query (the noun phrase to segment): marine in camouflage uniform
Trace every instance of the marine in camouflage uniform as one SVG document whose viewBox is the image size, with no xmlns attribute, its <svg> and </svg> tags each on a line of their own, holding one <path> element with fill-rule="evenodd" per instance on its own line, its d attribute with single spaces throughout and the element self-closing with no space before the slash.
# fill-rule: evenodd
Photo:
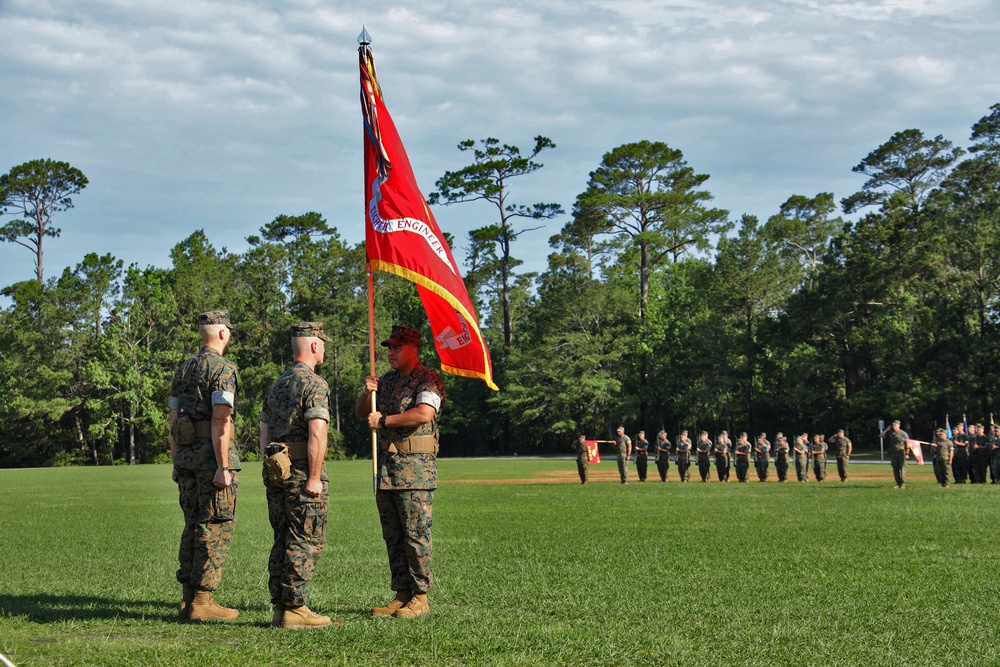
<svg viewBox="0 0 1000 667">
<path fill-rule="evenodd" d="M 833 448 L 836 454 L 838 474 L 841 482 L 846 482 L 848 477 L 848 468 L 850 455 L 852 454 L 853 446 L 851 440 L 847 438 L 843 429 L 839 429 L 835 435 L 831 436 L 827 439 L 828 444 Z"/>
<path fill-rule="evenodd" d="M 994 425 L 991 428 L 990 442 L 991 462 L 991 478 L 993 484 L 1000 484 L 1000 434 L 997 433 L 1000 431 L 1000 426 Z"/>
<path fill-rule="evenodd" d="M 730 454 L 731 442 L 726 431 L 721 431 L 715 442 L 713 450 L 715 455 L 715 464 L 719 482 L 728 482 L 730 467 Z"/>
<path fill-rule="evenodd" d="M 179 565 L 176 577 L 184 589 L 179 618 L 195 620 L 228 620 L 238 617 L 238 612 L 215 603 L 212 593 L 220 586 L 223 566 L 233 539 L 240 462 L 237 449 L 232 441 L 233 425 L 239 383 L 236 365 L 222 356 L 231 340 L 231 325 L 228 311 L 211 311 L 199 315 L 198 323 L 203 345 L 197 354 L 183 361 L 173 377 L 170 394 L 170 442 L 173 459 L 173 478 L 177 482 L 184 523 L 178 555 Z"/>
<path fill-rule="evenodd" d="M 947 439 L 945 429 L 938 428 L 935 434 L 935 440 L 931 443 L 932 447 L 932 453 L 933 469 L 937 480 L 940 485 L 945 488 L 949 488 L 948 470 L 951 464 L 954 451 L 953 441 Z"/>
<path fill-rule="evenodd" d="M 661 430 L 657 435 L 656 448 L 656 463 L 661 482 L 666 482 L 669 469 L 670 459 L 669 460 L 670 444 L 666 432 Z"/>
<path fill-rule="evenodd" d="M 749 468 L 749 458 L 752 448 L 747 438 L 747 434 L 744 432 L 738 436 L 737 442 L 734 448 L 734 456 L 735 466 L 738 482 L 743 483 L 747 482 L 747 476 Z"/>
<path fill-rule="evenodd" d="M 307 587 L 324 550 L 329 503 L 329 480 L 325 464 L 330 413 L 330 393 L 327 381 L 315 372 L 315 366 L 323 362 L 326 341 L 330 340 L 323 332 L 323 324 L 318 322 L 302 322 L 291 327 L 294 364 L 277 379 L 265 396 L 260 419 L 260 443 L 262 458 L 276 445 L 286 445 L 290 461 L 290 477 L 286 480 L 270 480 L 265 468 L 264 478 L 273 542 L 268 561 L 268 588 L 274 610 L 273 626 L 288 628 L 312 628 L 328 626 L 332 623 L 329 617 L 316 614 L 307 608 Z"/>
<path fill-rule="evenodd" d="M 824 482 L 826 477 L 826 467 L 828 446 L 821 434 L 815 434 L 810 447 L 810 455 L 813 460 L 813 472 L 818 482 Z"/>
<path fill-rule="evenodd" d="M 391 573 L 391 586 L 397 597 L 386 606 L 373 608 L 373 614 L 406 617 L 422 616 L 430 612 L 426 594 L 432 587 L 432 542 L 431 538 L 433 493 L 437 485 L 438 418 L 445 403 L 445 389 L 437 373 L 419 363 L 420 332 L 410 328 L 394 325 L 391 336 L 381 344 L 389 348 L 389 362 L 393 369 L 379 378 L 368 376 L 364 391 L 358 398 L 355 411 L 359 417 L 367 417 L 370 426 L 378 431 L 378 486 L 376 500 Z M 370 393 L 377 390 L 376 412 L 370 413 Z"/>
<path fill-rule="evenodd" d="M 682 482 L 688 482 L 690 477 L 690 455 L 692 444 L 687 431 L 683 429 L 678 438 L 678 442 L 676 446 L 676 461 L 679 477 Z"/>
<path fill-rule="evenodd" d="M 781 432 L 777 433 L 774 445 L 775 451 L 775 466 L 779 482 L 785 482 L 787 478 L 788 467 L 789 447 L 787 439 Z"/>
<path fill-rule="evenodd" d="M 906 474 L 907 442 L 909 438 L 908 434 L 900 429 L 900 423 L 897 419 L 881 433 L 881 437 L 888 439 L 887 446 L 890 452 L 890 460 L 894 477 L 896 483 L 895 488 L 905 488 Z"/>
<path fill-rule="evenodd" d="M 809 448 L 806 434 L 796 436 L 793 447 L 795 465 L 796 471 L 798 482 L 807 482 L 809 470 Z"/>
<path fill-rule="evenodd" d="M 965 431 L 965 427 L 962 422 L 956 425 L 953 437 L 954 450 L 952 467 L 952 471 L 956 484 L 965 484 L 969 473 L 969 438 Z"/>
<path fill-rule="evenodd" d="M 621 484 L 627 484 L 629 476 L 628 462 L 631 455 L 632 447 L 631 439 L 624 433 L 624 427 L 620 426 L 617 429 L 615 443 L 617 459 L 617 463 Z"/>
<path fill-rule="evenodd" d="M 577 454 L 576 462 L 577 462 L 578 473 L 582 484 L 586 484 L 589 476 L 589 454 L 587 450 L 585 435 L 581 434 L 573 446 Z"/>
<path fill-rule="evenodd" d="M 767 439 L 765 433 L 761 433 L 758 437 L 754 450 L 755 456 L 755 468 L 760 482 L 765 482 L 768 478 L 770 443 Z"/>
</svg>

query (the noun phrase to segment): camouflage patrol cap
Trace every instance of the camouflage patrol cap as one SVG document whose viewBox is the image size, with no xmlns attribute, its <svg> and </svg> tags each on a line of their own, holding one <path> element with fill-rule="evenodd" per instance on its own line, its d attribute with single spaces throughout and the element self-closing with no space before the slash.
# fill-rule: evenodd
<svg viewBox="0 0 1000 667">
<path fill-rule="evenodd" d="M 224 325 L 232 329 L 233 327 L 230 320 L 230 313 L 226 310 L 216 310 L 203 313 L 198 316 L 198 326 L 215 325 Z"/>
<path fill-rule="evenodd" d="M 421 335 L 419 331 L 411 328 L 399 325 L 394 325 L 389 338 L 381 343 L 381 346 L 388 347 L 392 344 L 398 345 L 407 344 L 412 344 L 419 347 Z"/>
<path fill-rule="evenodd" d="M 327 341 L 333 340 L 323 333 L 323 322 L 300 322 L 291 326 L 291 337 L 315 337 Z"/>
</svg>

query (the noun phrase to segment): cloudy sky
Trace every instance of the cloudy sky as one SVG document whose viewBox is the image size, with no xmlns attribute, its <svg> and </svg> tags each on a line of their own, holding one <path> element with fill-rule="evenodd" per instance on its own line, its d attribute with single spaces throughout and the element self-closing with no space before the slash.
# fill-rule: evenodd
<svg viewBox="0 0 1000 667">
<path fill-rule="evenodd" d="M 383 91 L 425 195 L 444 172 L 465 164 L 457 142 L 491 136 L 527 149 L 541 133 L 558 146 L 541 157 L 545 169 L 515 185 L 514 198 L 522 203 L 557 202 L 568 210 L 605 152 L 625 142 L 650 139 L 681 149 L 692 168 L 711 176 L 706 185 L 720 208 L 767 218 L 791 195 L 832 191 L 838 200 L 858 190 L 864 179 L 850 168 L 895 132 L 911 127 L 967 145 L 970 126 L 1000 100 L 1000 4 L 994 0 L 600 0 L 365 2 L 327 0 L 0 0 L 0 172 L 37 157 L 63 160 L 83 171 L 91 183 L 57 220 L 63 236 L 46 241 L 46 276 L 54 276 L 89 252 L 110 253 L 130 264 L 169 266 L 169 248 L 199 228 L 217 245 L 240 253 L 247 237 L 278 215 L 318 211 L 351 242 L 363 239 L 362 153 L 356 38 L 364 23 L 370 33 Z M 486 205 L 468 204 L 435 210 L 442 227 L 464 241 L 466 231 L 493 221 Z M 20 246 L 0 243 L 0 287 L 33 276 L 32 255 Z M 544 269 L 548 238 L 565 220 L 525 236 L 515 250 L 530 270 Z"/>
</svg>

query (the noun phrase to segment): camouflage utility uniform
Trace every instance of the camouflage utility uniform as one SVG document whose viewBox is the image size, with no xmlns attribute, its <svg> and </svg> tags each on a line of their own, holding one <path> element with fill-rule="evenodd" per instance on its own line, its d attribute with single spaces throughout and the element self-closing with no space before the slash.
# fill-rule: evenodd
<svg viewBox="0 0 1000 667">
<path fill-rule="evenodd" d="M 626 484 L 629 478 L 628 459 L 629 451 L 631 444 L 631 440 L 626 434 L 621 434 L 616 438 L 615 442 L 617 457 L 617 464 L 621 483 Z"/>
<path fill-rule="evenodd" d="M 657 470 L 660 476 L 661 482 L 666 482 L 670 464 L 670 443 L 665 433 L 658 435 L 656 443 L 657 447 L 656 457 Z"/>
<path fill-rule="evenodd" d="M 758 439 L 754 449 L 755 455 L 755 467 L 759 481 L 763 482 L 768 479 L 770 443 L 766 438 Z"/>
<path fill-rule="evenodd" d="M 731 443 L 727 436 L 721 435 L 716 439 L 714 446 L 715 464 L 719 482 L 728 482 L 730 467 L 730 449 Z"/>
<path fill-rule="evenodd" d="M 738 482 L 746 482 L 749 466 L 749 457 L 751 450 L 751 445 L 746 441 L 739 441 L 734 448 L 735 456 L 735 467 Z"/>
<path fill-rule="evenodd" d="M 849 456 L 848 452 L 851 447 L 851 440 L 845 436 L 835 435 L 830 437 L 827 441 L 834 449 L 837 459 L 837 464 L 838 474 L 842 482 L 846 482 L 848 477 Z"/>
<path fill-rule="evenodd" d="M 635 460 L 638 478 L 641 483 L 646 481 L 648 466 L 648 454 L 649 444 L 644 436 L 637 436 L 634 447 L 635 453 Z"/>
<path fill-rule="evenodd" d="M 238 485 L 237 474 L 241 464 L 235 443 L 229 447 L 227 462 L 232 481 L 230 487 L 218 488 L 212 483 L 218 467 L 211 435 L 211 420 L 214 405 L 225 405 L 235 409 L 239 383 L 236 365 L 206 345 L 196 355 L 183 361 L 173 378 L 169 407 L 177 412 L 179 418 L 188 417 L 194 423 L 195 435 L 193 445 L 177 445 L 174 463 L 179 489 L 179 499 L 184 518 L 184 524 L 179 551 L 179 568 L 176 574 L 177 582 L 205 591 L 215 591 L 220 584 L 223 566 L 229 551 L 233 537 Z"/>
<path fill-rule="evenodd" d="M 695 443 L 696 451 L 698 471 L 702 482 L 707 482 L 709 478 L 711 464 L 710 459 L 714 444 L 710 438 L 703 439 L 699 436 L 699 440 Z"/>
<path fill-rule="evenodd" d="M 809 454 L 809 447 L 806 441 L 802 437 L 797 437 L 793 445 L 795 466 L 797 478 L 799 482 L 808 482 L 809 462 L 808 458 Z"/>
<path fill-rule="evenodd" d="M 789 449 L 787 438 L 782 435 L 776 436 L 775 445 L 775 466 L 778 479 L 779 482 L 785 482 L 787 478 Z"/>
<path fill-rule="evenodd" d="M 886 437 L 887 439 L 887 447 L 890 452 L 890 460 L 896 485 L 899 488 L 905 487 L 906 477 L 907 442 L 909 438 L 908 434 L 903 430 L 895 431 L 887 429 Z"/>
<path fill-rule="evenodd" d="M 445 389 L 436 372 L 418 364 L 406 378 L 394 369 L 379 378 L 376 410 L 384 416 L 398 415 L 423 403 L 435 408 L 435 416 L 431 421 L 414 428 L 385 427 L 378 430 L 378 487 L 376 501 L 389 560 L 392 591 L 426 594 L 432 587 L 432 544 L 431 537 L 433 492 L 438 484 L 436 463 L 438 436 L 437 421 L 445 404 Z"/>
<path fill-rule="evenodd" d="M 933 469 L 938 483 L 943 487 L 949 487 L 948 466 L 948 462 L 952 455 L 953 449 L 953 442 L 939 434 L 932 443 L 933 457 Z"/>
<path fill-rule="evenodd" d="M 578 440 L 574 442 L 573 446 L 577 453 L 577 467 L 579 476 L 582 484 L 586 484 L 589 477 L 589 455 L 585 441 Z"/>
<path fill-rule="evenodd" d="M 690 478 L 690 462 L 691 440 L 686 436 L 680 436 L 676 448 L 676 461 L 678 473 L 681 481 L 686 483 Z"/>
<path fill-rule="evenodd" d="M 273 542 L 268 562 L 268 587 L 273 604 L 288 607 L 299 607 L 307 604 L 307 588 L 324 549 L 329 503 L 329 480 L 324 462 L 320 477 L 322 492 L 316 498 L 304 492 L 310 469 L 308 458 L 309 422 L 315 418 L 330 423 L 329 384 L 307 364 L 298 362 L 280 376 L 267 392 L 260 419 L 267 427 L 267 435 L 270 442 L 287 444 L 291 461 L 290 478 L 283 482 L 270 482 L 265 470 L 264 478 L 270 523 L 273 531 Z"/>
</svg>

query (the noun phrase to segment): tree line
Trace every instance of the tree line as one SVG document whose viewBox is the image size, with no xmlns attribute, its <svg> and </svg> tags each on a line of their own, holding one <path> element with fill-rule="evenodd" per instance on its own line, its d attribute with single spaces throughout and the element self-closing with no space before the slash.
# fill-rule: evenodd
<svg viewBox="0 0 1000 667">
<path fill-rule="evenodd" d="M 626 144 L 607 152 L 566 215 L 560 203 L 516 203 L 516 184 L 542 167 L 538 155 L 557 146 L 542 136 L 528 152 L 491 138 L 458 144 L 471 163 L 441 176 L 428 198 L 433 205 L 489 205 L 496 218 L 458 244 L 467 252 L 467 283 L 492 352 L 498 393 L 471 379 L 445 378 L 449 393 L 441 424 L 445 455 L 565 452 L 578 433 L 607 438 L 619 423 L 629 429 L 830 432 L 843 427 L 858 447 L 877 447 L 877 420 L 899 418 L 909 433 L 928 435 L 945 418 L 989 421 L 997 403 L 1000 342 L 1000 108 L 999 103 L 973 125 L 967 148 L 913 128 L 895 133 L 852 168 L 865 179 L 858 191 L 838 201 L 828 192 L 791 195 L 767 220 L 714 208 L 707 176 L 690 167 L 680 150 L 652 140 Z M 170 267 L 143 267 L 97 252 L 48 279 L 43 275 L 43 240 L 59 236 L 51 221 L 88 185 L 84 175 L 65 163 L 38 159 L 0 176 L 0 211 L 18 218 L 0 228 L 0 238 L 35 253 L 35 277 L 2 289 L 10 304 L 0 312 L 0 466 L 167 461 L 165 425 L 170 380 L 178 363 L 198 347 L 195 317 L 202 311 L 229 308 L 237 331 L 229 354 L 240 367 L 241 389 L 236 420 L 238 446 L 252 458 L 263 392 L 291 361 L 287 327 L 298 320 L 321 320 L 332 339 L 320 371 L 331 385 L 331 441 L 339 454 L 366 456 L 371 438 L 351 412 L 368 365 L 367 303 L 364 246 L 347 243 L 320 214 L 280 215 L 249 237 L 243 254 L 219 249 L 202 229 L 173 246 Z M 376 329 L 385 333 L 395 321 L 424 328 L 423 362 L 437 364 L 418 296 L 410 284 L 385 274 L 375 274 Z M 552 250 L 543 272 L 519 272 L 518 243 L 547 229 Z"/>
</svg>

